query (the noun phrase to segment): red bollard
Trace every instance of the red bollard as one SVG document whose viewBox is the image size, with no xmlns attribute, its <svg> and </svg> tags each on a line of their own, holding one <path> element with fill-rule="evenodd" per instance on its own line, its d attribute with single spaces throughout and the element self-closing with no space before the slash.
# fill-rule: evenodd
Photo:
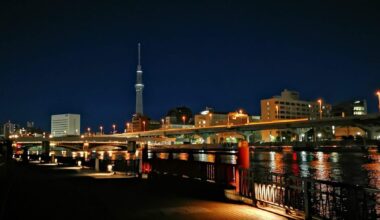
<svg viewBox="0 0 380 220">
<path fill-rule="evenodd" d="M 235 171 L 235 175 L 236 189 L 237 192 L 240 192 L 240 182 L 239 169 L 249 169 L 250 165 L 249 150 L 248 142 L 246 141 L 240 141 L 238 145 L 238 150 L 237 167 Z"/>
<path fill-rule="evenodd" d="M 249 169 L 250 165 L 249 150 L 248 142 L 246 141 L 240 141 L 238 147 L 238 157 L 237 164 L 239 168 L 248 169 Z"/>
</svg>

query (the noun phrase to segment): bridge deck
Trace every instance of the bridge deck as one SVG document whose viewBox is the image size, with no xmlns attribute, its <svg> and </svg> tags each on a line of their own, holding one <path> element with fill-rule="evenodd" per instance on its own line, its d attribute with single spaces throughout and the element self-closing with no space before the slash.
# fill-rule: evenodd
<svg viewBox="0 0 380 220">
<path fill-rule="evenodd" d="M 123 176 L 113 176 L 103 175 L 103 178 L 91 178 L 91 173 L 76 170 L 56 169 L 47 166 L 43 167 L 16 165 L 8 199 L 5 208 L 4 219 L 136 219 L 285 219 L 285 218 L 245 205 L 228 203 L 224 199 L 222 189 L 212 184 L 208 184 L 170 179 L 143 180 L 139 179 L 119 178 Z"/>
</svg>

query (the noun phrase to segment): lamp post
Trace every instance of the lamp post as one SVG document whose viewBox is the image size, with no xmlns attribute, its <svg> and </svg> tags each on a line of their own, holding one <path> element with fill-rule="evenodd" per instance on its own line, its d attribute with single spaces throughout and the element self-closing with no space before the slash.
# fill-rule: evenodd
<svg viewBox="0 0 380 220">
<path fill-rule="evenodd" d="M 145 127 L 146 123 L 145 121 L 142 122 L 143 126 L 143 131 L 145 131 Z"/>
<path fill-rule="evenodd" d="M 277 105 L 275 106 L 276 110 L 276 118 L 278 121 L 279 117 L 279 106 Z"/>
<path fill-rule="evenodd" d="M 322 100 L 320 99 L 318 100 L 319 106 L 320 119 L 322 119 Z"/>
<path fill-rule="evenodd" d="M 209 113 L 210 121 L 209 122 L 209 126 L 212 126 L 213 125 L 212 120 L 212 115 L 213 117 L 212 113 Z"/>
<path fill-rule="evenodd" d="M 185 125 L 186 116 L 184 114 L 182 117 L 183 125 Z"/>
<path fill-rule="evenodd" d="M 165 120 L 163 118 L 161 120 L 163 130 L 165 127 Z"/>
<path fill-rule="evenodd" d="M 127 132 L 129 132 L 130 124 L 129 122 L 126 123 L 127 127 Z"/>
<path fill-rule="evenodd" d="M 113 134 L 117 133 L 116 132 L 116 125 L 114 123 L 112 126 L 113 130 Z"/>
<path fill-rule="evenodd" d="M 103 126 L 101 126 L 99 127 L 100 131 L 100 135 L 104 134 L 103 133 Z"/>
<path fill-rule="evenodd" d="M 376 94 L 378 98 L 378 107 L 380 113 L 380 91 L 379 89 L 376 93 Z"/>
<path fill-rule="evenodd" d="M 89 137 L 91 133 L 91 128 L 89 127 L 87 128 L 88 134 Z"/>
</svg>

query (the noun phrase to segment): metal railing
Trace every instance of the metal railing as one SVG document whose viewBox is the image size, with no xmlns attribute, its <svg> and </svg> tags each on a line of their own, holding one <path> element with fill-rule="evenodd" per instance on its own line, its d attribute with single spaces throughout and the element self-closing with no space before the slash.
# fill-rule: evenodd
<svg viewBox="0 0 380 220">
<path fill-rule="evenodd" d="M 160 174 L 176 176 L 187 178 L 195 179 L 227 185 L 232 185 L 235 181 L 235 169 L 236 165 L 232 164 L 222 163 L 220 159 L 221 154 L 214 152 L 208 152 L 208 154 L 213 154 L 215 158 L 215 162 L 195 161 L 193 156 L 190 156 L 187 160 L 175 159 L 170 155 L 166 158 L 161 158 L 154 156 L 147 160 L 151 167 L 150 174 Z M 168 153 L 172 155 L 172 152 Z"/>
<path fill-rule="evenodd" d="M 284 208 L 287 213 L 294 211 L 300 212 L 304 214 L 305 219 L 310 219 L 313 217 L 324 219 L 376 219 L 380 218 L 380 190 L 366 188 L 347 184 L 328 181 L 316 180 L 272 173 L 256 173 L 250 169 L 239 169 L 239 187 L 241 196 L 252 200 L 253 205 L 262 204 Z"/>
</svg>

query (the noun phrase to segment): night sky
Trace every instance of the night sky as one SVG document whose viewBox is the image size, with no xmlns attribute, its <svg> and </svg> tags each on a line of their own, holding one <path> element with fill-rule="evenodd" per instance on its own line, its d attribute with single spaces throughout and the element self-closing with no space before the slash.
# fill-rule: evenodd
<svg viewBox="0 0 380 220">
<path fill-rule="evenodd" d="M 380 83 L 380 4 L 375 2 L 359 1 L 355 3 L 328 1 L 266 1 L 259 3 L 232 1 L 92 1 L 48 1 L 24 1 L 15 0 L 0 2 L 0 95 L 1 101 L 0 122 L 12 121 L 24 125 L 28 120 L 45 129 L 50 131 L 50 114 L 79 113 L 82 118 L 82 129 L 90 125 L 94 130 L 101 124 L 110 131 L 112 123 L 122 126 L 133 115 L 135 108 L 135 84 L 137 57 L 137 42 L 142 43 L 142 60 L 144 89 L 144 112 L 151 117 L 160 120 L 170 108 L 184 105 L 190 107 L 195 114 L 208 106 L 220 111 L 233 111 L 240 107 L 244 108 L 251 114 L 260 115 L 260 100 L 279 94 L 284 88 L 300 91 L 302 99 L 311 100 L 322 98 L 331 104 L 352 99 L 367 99 L 370 113 L 376 111 L 377 100 L 374 94 Z"/>
</svg>

